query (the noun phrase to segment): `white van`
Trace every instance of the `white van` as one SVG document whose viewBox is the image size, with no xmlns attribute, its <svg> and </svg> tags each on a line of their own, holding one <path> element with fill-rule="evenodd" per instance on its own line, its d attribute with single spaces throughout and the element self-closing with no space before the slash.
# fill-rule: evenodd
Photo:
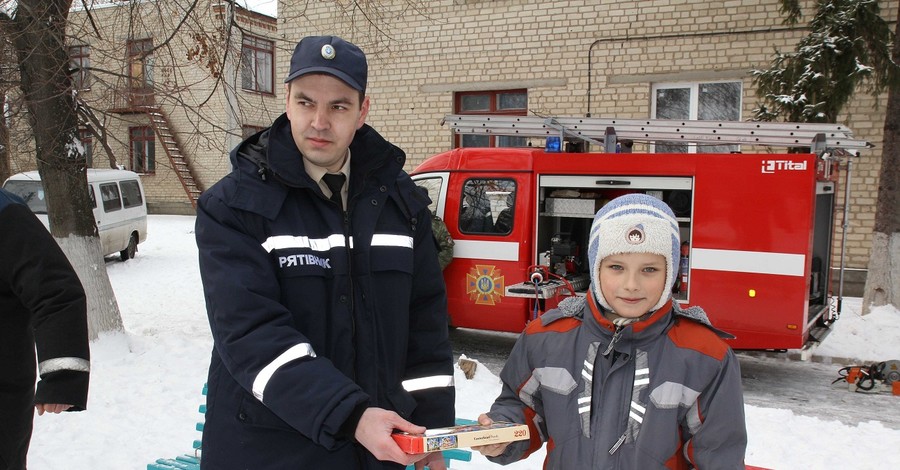
<svg viewBox="0 0 900 470">
<path fill-rule="evenodd" d="M 109 255 L 118 253 L 124 262 L 134 257 L 139 243 L 145 241 L 147 232 L 147 210 L 143 188 L 138 174 L 124 170 L 100 169 L 87 169 L 87 177 L 91 202 L 104 254 Z M 3 188 L 21 197 L 49 230 L 45 195 L 38 171 L 30 171 L 13 175 L 4 183 Z M 100 195 L 100 205 L 96 194 Z"/>
</svg>

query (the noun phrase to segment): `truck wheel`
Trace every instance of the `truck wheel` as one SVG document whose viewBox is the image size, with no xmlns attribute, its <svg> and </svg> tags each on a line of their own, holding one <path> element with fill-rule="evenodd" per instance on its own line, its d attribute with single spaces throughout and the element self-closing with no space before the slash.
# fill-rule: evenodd
<svg viewBox="0 0 900 470">
<path fill-rule="evenodd" d="M 133 233 L 130 237 L 128 245 L 125 249 L 120 252 L 120 257 L 122 261 L 126 261 L 130 259 L 134 258 L 137 250 L 137 235 Z"/>
</svg>

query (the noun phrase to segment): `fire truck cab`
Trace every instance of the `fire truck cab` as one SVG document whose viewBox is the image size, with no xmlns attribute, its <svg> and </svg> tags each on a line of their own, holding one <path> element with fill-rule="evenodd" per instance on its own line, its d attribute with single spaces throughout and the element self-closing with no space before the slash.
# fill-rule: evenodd
<svg viewBox="0 0 900 470">
<path fill-rule="evenodd" d="M 429 190 L 433 213 L 443 218 L 455 242 L 453 260 L 444 272 L 451 326 L 514 332 L 567 296 L 586 294 L 590 280 L 587 263 L 587 237 L 594 215 L 606 202 L 625 193 L 642 192 L 666 201 L 678 218 L 683 245 L 673 297 L 686 306 L 702 306 L 715 326 L 737 336 L 730 344 L 736 349 L 786 349 L 803 347 L 816 326 L 827 326 L 839 316 L 839 304 L 830 287 L 836 249 L 834 229 L 838 175 L 843 162 L 833 152 L 867 147 L 842 126 L 780 125 L 790 137 L 776 145 L 773 132 L 760 123 L 730 123 L 727 132 L 717 123 L 693 121 L 689 130 L 666 121 L 631 121 L 572 118 L 568 120 L 519 117 L 446 116 L 456 132 L 483 132 L 547 138 L 548 148 L 459 148 L 430 157 L 412 171 L 414 181 Z M 673 132 L 683 141 L 810 147 L 809 153 L 622 153 L 630 138 L 673 142 Z M 583 140 L 602 147 L 606 152 L 557 152 L 559 146 L 583 146 Z"/>
</svg>

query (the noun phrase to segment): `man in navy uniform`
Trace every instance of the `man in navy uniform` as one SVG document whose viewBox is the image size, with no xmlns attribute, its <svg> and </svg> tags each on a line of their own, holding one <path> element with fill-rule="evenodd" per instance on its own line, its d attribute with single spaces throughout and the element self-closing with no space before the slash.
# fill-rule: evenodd
<svg viewBox="0 0 900 470">
<path fill-rule="evenodd" d="M 210 368 L 202 466 L 206 468 L 399 469 L 414 462 L 417 468 L 445 469 L 440 453 L 407 456 L 390 437 L 393 430 L 415 432 L 454 424 L 453 358 L 448 336 L 446 295 L 431 227 L 428 196 L 422 194 L 403 170 L 405 154 L 364 123 L 371 103 L 366 95 L 367 61 L 360 48 L 336 36 L 305 37 L 295 48 L 286 82 L 286 111 L 268 128 L 242 142 L 230 153 L 234 171 L 203 194 L 199 202 L 196 230 L 201 272 L 214 346 Z"/>
</svg>

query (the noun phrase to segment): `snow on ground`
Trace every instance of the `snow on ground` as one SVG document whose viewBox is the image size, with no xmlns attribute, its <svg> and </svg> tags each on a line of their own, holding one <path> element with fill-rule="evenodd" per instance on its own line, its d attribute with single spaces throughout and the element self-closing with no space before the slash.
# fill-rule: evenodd
<svg viewBox="0 0 900 470">
<path fill-rule="evenodd" d="M 193 231 L 194 217 L 153 215 L 149 219 L 149 236 L 135 259 L 125 262 L 108 260 L 107 267 L 125 323 L 124 333 L 104 334 L 92 344 L 92 374 L 87 412 L 37 416 L 29 459 L 30 470 L 143 469 L 158 458 L 170 458 L 190 451 L 192 442 L 200 436 L 194 424 L 203 418 L 198 411 L 212 344 L 208 328 L 200 282 Z M 900 432 L 873 420 L 852 427 L 836 421 L 797 415 L 787 410 L 746 405 L 749 439 L 747 463 L 780 470 L 822 468 L 850 465 L 856 469 L 884 469 L 892 457 L 884 450 L 900 448 Z M 859 315 L 861 299 L 844 299 L 844 313 L 824 342 L 815 349 L 815 355 L 855 359 L 865 363 L 900 358 L 900 312 L 891 306 L 881 307 L 865 317 Z M 457 416 L 472 419 L 487 410 L 500 389 L 499 379 L 485 367 L 479 367 L 473 380 L 468 380 L 457 370 Z M 500 469 L 476 453 L 471 462 L 454 463 L 454 469 Z M 539 470 L 544 451 L 506 468 Z M 885 397 L 887 405 L 900 406 L 900 397 Z"/>
</svg>

